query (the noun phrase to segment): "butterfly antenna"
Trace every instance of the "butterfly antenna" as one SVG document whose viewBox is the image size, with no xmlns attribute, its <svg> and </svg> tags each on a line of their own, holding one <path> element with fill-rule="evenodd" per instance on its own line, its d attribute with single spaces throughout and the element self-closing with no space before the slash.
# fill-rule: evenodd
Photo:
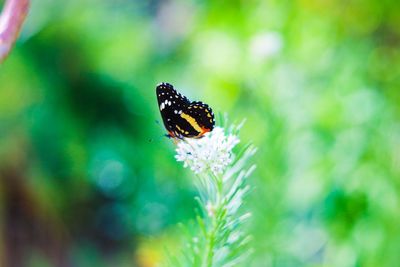
<svg viewBox="0 0 400 267">
<path fill-rule="evenodd" d="M 164 129 L 159 120 L 155 120 L 155 122 L 162 131 L 164 131 Z"/>
<path fill-rule="evenodd" d="M 155 140 L 160 141 L 161 141 L 162 138 L 164 140 L 165 137 L 169 138 L 167 139 L 174 139 L 176 138 L 172 138 L 168 133 L 166 134 L 158 135 L 158 137 L 156 138 L 151 138 L 147 141 L 151 142 Z M 160 128 L 161 132 L 165 132 L 164 126 L 162 125 L 161 124 L 159 120 L 155 120 L 155 122 L 158 126 Z M 173 140 L 174 142 L 175 144 L 175 141 Z"/>
<path fill-rule="evenodd" d="M 169 137 L 169 135 L 165 134 L 161 135 L 159 135 L 153 138 L 149 138 L 148 141 L 150 143 L 154 141 L 155 143 L 155 141 L 159 142 L 163 140 L 164 140 L 165 137 Z"/>
</svg>

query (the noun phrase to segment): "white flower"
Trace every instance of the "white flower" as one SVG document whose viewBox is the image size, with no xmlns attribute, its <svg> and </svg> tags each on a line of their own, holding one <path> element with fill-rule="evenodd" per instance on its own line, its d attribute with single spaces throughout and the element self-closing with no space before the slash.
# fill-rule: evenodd
<svg viewBox="0 0 400 267">
<path fill-rule="evenodd" d="M 254 170 L 256 165 L 249 165 L 249 161 L 256 151 L 254 146 L 248 145 L 246 149 L 236 157 L 232 150 L 239 142 L 237 134 L 244 123 L 237 125 L 232 125 L 225 130 L 218 126 L 211 132 L 205 134 L 203 138 L 199 139 L 186 138 L 178 140 L 175 158 L 198 175 L 195 182 L 199 192 L 198 202 L 204 213 L 196 218 L 202 231 L 195 235 L 199 239 L 192 239 L 188 246 L 180 266 L 214 266 L 229 267 L 238 266 L 252 251 L 250 244 L 250 238 L 242 228 L 245 221 L 250 217 L 250 213 L 242 213 L 241 209 L 244 197 L 249 191 L 251 187 L 246 184 L 247 179 Z"/>
<path fill-rule="evenodd" d="M 176 150 L 177 154 L 175 157 L 177 161 L 181 161 L 184 163 L 184 167 L 188 167 L 197 174 L 210 170 L 215 175 L 223 173 L 227 167 L 233 162 L 233 155 L 232 150 L 240 141 L 236 135 L 229 134 L 225 136 L 224 129 L 220 127 L 216 127 L 212 132 L 207 133 L 200 139 L 191 139 L 187 138 L 179 141 Z"/>
</svg>

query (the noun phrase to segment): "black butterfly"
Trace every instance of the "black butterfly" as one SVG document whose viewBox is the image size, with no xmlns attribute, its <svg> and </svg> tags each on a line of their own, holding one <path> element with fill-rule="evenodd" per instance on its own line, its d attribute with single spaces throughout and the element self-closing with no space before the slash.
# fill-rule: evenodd
<svg viewBox="0 0 400 267">
<path fill-rule="evenodd" d="M 176 91 L 170 83 L 161 83 L 156 87 L 156 91 L 159 107 L 164 125 L 168 132 L 169 137 L 182 139 L 183 137 L 198 138 L 202 137 L 205 133 L 213 130 L 215 124 L 214 115 L 211 108 L 207 104 L 197 101 L 192 102 L 187 98 Z"/>
</svg>

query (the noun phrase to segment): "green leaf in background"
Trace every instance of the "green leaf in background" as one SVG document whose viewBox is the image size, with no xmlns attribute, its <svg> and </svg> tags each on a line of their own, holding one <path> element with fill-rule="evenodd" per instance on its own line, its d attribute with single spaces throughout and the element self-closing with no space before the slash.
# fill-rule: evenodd
<svg viewBox="0 0 400 267">
<path fill-rule="evenodd" d="M 179 222 L 186 223 L 196 216 L 196 192 L 186 170 L 174 161 L 174 145 L 165 137 L 154 88 L 161 81 L 170 81 L 191 99 L 200 99 L 211 106 L 215 112 L 227 112 L 233 121 L 248 118 L 240 136 L 243 143 L 253 142 L 259 149 L 254 158 L 257 168 L 249 181 L 253 189 L 245 202 L 245 209 L 253 213 L 248 222 L 254 253 L 243 266 L 341 266 L 391 267 L 398 266 L 400 246 L 400 156 L 400 90 L 400 5 L 395 1 L 320 1 L 312 0 L 290 1 L 178 1 L 104 1 L 92 0 L 51 1 L 33 1 L 27 18 L 14 48 L 0 67 L 0 266 L 129 266 L 152 267 L 164 261 L 164 250 L 177 251 L 180 238 Z"/>
</svg>

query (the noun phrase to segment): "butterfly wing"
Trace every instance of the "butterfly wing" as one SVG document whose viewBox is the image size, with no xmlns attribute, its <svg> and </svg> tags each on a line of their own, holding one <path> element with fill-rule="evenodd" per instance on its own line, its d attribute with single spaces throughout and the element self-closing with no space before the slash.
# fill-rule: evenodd
<svg viewBox="0 0 400 267">
<path fill-rule="evenodd" d="M 164 125 L 168 132 L 170 137 L 181 137 L 180 134 L 179 128 L 184 129 L 178 126 L 187 123 L 180 115 L 183 109 L 185 109 L 190 105 L 190 101 L 184 96 L 177 92 L 171 84 L 167 83 L 161 83 L 156 87 L 156 91 L 158 102 L 159 108 Z"/>
<path fill-rule="evenodd" d="M 170 137 L 184 138 L 183 137 L 199 138 L 205 133 L 213 130 L 215 122 L 213 113 L 210 107 L 206 104 L 196 101 L 191 103 L 187 98 L 176 91 L 170 83 L 162 83 L 157 86 L 156 91 L 160 111 L 164 125 L 168 132 Z"/>
<path fill-rule="evenodd" d="M 212 109 L 208 105 L 204 103 L 199 101 L 195 101 L 190 104 L 187 108 L 182 111 L 181 117 L 185 119 L 189 123 L 191 127 L 191 137 L 195 137 L 199 138 L 204 134 L 213 130 L 215 124 L 215 120 L 214 115 Z"/>
</svg>

